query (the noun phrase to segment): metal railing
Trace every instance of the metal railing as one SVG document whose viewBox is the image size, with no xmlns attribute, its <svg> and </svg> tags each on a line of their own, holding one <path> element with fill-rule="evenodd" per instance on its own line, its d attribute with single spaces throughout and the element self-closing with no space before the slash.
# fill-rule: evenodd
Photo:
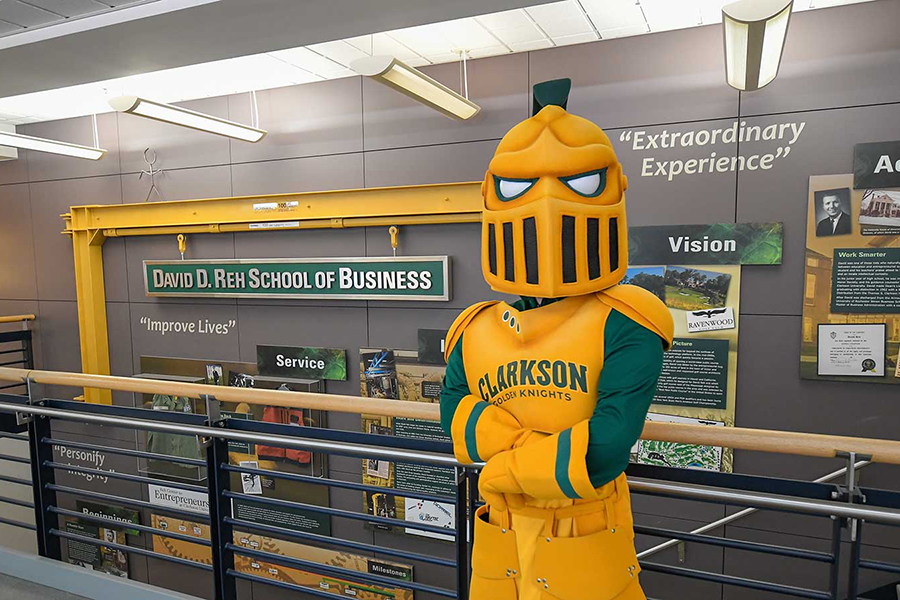
<svg viewBox="0 0 900 600">
<path fill-rule="evenodd" d="M 467 599 L 472 521 L 477 498 L 477 467 L 461 465 L 453 457 L 448 443 L 221 418 L 217 399 L 206 395 L 206 415 L 175 413 L 38 398 L 29 383 L 26 395 L 0 394 L 0 413 L 27 421 L 28 438 L 5 434 L 29 444 L 33 482 L 3 478 L 12 483 L 32 486 L 34 501 L 13 503 L 35 509 L 35 526 L 4 518 L 0 522 L 36 531 L 40 555 L 61 560 L 63 541 L 74 541 L 154 558 L 212 573 L 216 599 L 235 600 L 238 580 L 271 585 L 315 597 L 334 598 L 334 592 L 281 581 L 237 565 L 237 559 L 273 564 L 359 585 L 403 589 L 436 597 Z M 900 574 L 900 565 L 863 558 L 862 525 L 900 527 L 900 493 L 857 487 L 857 469 L 868 458 L 848 454 L 845 483 L 809 482 L 631 464 L 628 471 L 632 493 L 692 500 L 819 517 L 822 523 L 822 537 L 832 540 L 828 552 L 796 547 L 780 546 L 638 524 L 634 530 L 640 535 L 774 556 L 823 565 L 823 584 L 817 588 L 706 571 L 642 559 L 643 571 L 796 597 L 827 600 L 856 599 L 861 570 Z M 389 490 L 396 493 L 454 505 L 455 525 L 452 530 L 390 516 L 380 516 L 318 504 L 242 494 L 238 483 L 241 474 L 369 493 L 385 492 L 384 488 L 351 481 L 233 464 L 229 458 L 229 442 L 246 442 L 358 458 L 367 458 L 453 469 L 456 485 L 454 494 L 429 494 Z M 147 524 L 127 524 L 125 528 L 210 549 L 211 560 L 209 565 L 149 549 L 86 537 L 60 527 L 60 518 L 78 518 L 97 525 L 123 527 L 118 521 L 65 509 L 58 502 L 62 495 L 124 506 L 209 524 L 209 541 Z M 450 536 L 455 548 L 452 559 L 315 533 L 255 520 L 235 513 L 231 506 L 235 499 L 266 507 Z M 242 534 L 254 534 L 310 545 L 333 548 L 401 561 L 411 561 L 453 571 L 453 588 L 402 580 L 275 553 L 240 542 Z M 143 431 L 194 436 L 203 449 L 202 459 L 158 455 L 140 450 L 64 439 L 50 428 L 55 421 L 90 423 Z M 207 480 L 203 485 L 159 479 L 146 474 L 116 472 L 66 464 L 55 457 L 53 447 L 62 444 L 85 451 L 96 451 L 138 459 L 161 459 L 207 469 Z M 143 485 L 160 485 L 205 495 L 209 505 L 208 515 L 58 483 L 59 471 L 106 477 Z M 840 554 L 843 531 L 849 531 L 852 542 L 847 596 L 841 595 L 839 573 L 849 562 Z"/>
</svg>

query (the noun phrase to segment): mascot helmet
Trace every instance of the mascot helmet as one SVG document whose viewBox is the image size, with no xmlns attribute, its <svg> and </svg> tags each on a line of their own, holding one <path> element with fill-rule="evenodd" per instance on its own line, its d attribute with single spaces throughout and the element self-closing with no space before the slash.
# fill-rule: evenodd
<svg viewBox="0 0 900 600">
<path fill-rule="evenodd" d="M 563 79 L 534 85 L 534 115 L 512 128 L 500 142 L 482 184 L 484 202 L 482 244 L 482 268 L 486 281 L 496 291 L 532 297 L 551 298 L 587 294 L 605 289 L 618 283 L 626 275 L 628 246 L 624 191 L 627 181 L 607 135 L 594 123 L 565 111 L 571 80 Z"/>
</svg>

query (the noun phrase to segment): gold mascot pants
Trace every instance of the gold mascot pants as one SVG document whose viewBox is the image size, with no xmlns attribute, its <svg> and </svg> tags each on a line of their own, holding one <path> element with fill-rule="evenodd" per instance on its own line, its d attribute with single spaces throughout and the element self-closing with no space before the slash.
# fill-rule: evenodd
<svg viewBox="0 0 900 600">
<path fill-rule="evenodd" d="M 470 600 L 646 600 L 637 578 L 640 568 L 636 557 L 630 498 L 626 479 L 623 473 L 615 480 L 597 489 L 599 500 L 555 501 L 498 511 L 483 506 L 476 512 L 470 593 Z"/>
</svg>

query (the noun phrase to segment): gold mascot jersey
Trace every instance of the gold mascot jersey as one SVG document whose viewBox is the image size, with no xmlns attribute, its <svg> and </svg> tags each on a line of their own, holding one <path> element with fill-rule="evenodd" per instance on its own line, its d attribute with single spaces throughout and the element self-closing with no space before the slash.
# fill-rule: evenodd
<svg viewBox="0 0 900 600">
<path fill-rule="evenodd" d="M 604 340 L 606 323 L 613 309 L 656 334 L 668 345 L 672 337 L 671 314 L 655 296 L 631 286 L 616 286 L 602 292 L 572 297 L 535 309 L 519 311 L 505 303 L 486 302 L 471 307 L 459 317 L 448 335 L 447 356 L 462 338 L 462 356 L 472 405 L 478 398 L 513 415 L 523 428 L 535 432 L 524 444 L 573 428 L 571 436 L 587 437 L 587 423 L 597 405 L 597 391 L 605 355 Z M 590 487 L 590 495 L 578 494 L 582 499 L 527 500 L 525 504 L 498 511 L 482 507 L 477 514 L 470 599 L 475 600 L 641 600 L 645 597 L 636 578 L 640 570 L 634 550 L 630 499 L 624 474 L 595 490 L 591 485 L 585 468 L 574 476 L 571 483 L 576 491 Z M 477 460 L 475 448 L 466 451 L 465 414 L 454 416 L 454 445 L 461 460 Z M 535 472 L 546 472 L 547 489 L 554 487 L 553 457 L 540 457 L 533 466 Z M 478 430 L 481 435 L 491 437 L 490 430 Z"/>
</svg>

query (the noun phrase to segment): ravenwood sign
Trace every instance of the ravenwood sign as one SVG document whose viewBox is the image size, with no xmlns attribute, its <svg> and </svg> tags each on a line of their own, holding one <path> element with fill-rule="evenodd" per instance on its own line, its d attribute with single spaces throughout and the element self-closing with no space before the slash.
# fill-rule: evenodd
<svg viewBox="0 0 900 600">
<path fill-rule="evenodd" d="M 264 259 L 246 259 L 163 261 L 144 260 L 144 281 L 147 296 L 167 297 L 278 298 L 313 299 L 317 298 L 448 301 L 450 288 L 448 256 L 426 257 Z"/>
</svg>

